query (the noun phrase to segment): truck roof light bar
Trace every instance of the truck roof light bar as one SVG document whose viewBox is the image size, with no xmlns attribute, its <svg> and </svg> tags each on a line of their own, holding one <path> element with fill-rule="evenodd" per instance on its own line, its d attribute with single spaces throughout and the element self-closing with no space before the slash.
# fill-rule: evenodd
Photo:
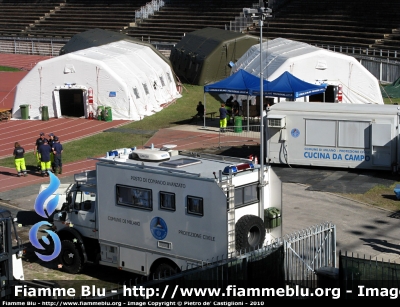
<svg viewBox="0 0 400 307">
<path fill-rule="evenodd" d="M 254 164 L 252 163 L 240 163 L 242 164 L 233 165 L 225 167 L 222 173 L 225 175 L 228 175 L 230 171 L 231 170 L 232 170 L 232 174 L 235 174 L 244 171 L 252 169 L 254 169 Z"/>
</svg>

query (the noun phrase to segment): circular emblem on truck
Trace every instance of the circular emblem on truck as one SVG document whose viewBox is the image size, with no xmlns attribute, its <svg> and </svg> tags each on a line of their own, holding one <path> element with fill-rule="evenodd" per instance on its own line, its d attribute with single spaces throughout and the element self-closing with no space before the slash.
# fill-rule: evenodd
<svg viewBox="0 0 400 307">
<path fill-rule="evenodd" d="M 160 217 L 154 217 L 151 221 L 150 226 L 150 230 L 154 238 L 155 238 L 158 240 L 162 240 L 167 236 L 168 230 L 166 222 Z"/>
<path fill-rule="evenodd" d="M 300 132 L 297 128 L 293 128 L 291 131 L 291 135 L 295 138 L 297 138 L 300 134 Z"/>
</svg>

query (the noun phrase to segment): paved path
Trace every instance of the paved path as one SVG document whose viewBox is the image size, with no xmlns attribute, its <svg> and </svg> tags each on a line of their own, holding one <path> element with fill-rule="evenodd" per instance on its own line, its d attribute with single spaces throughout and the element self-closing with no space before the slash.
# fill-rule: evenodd
<svg viewBox="0 0 400 307">
<path fill-rule="evenodd" d="M 331 222 L 336 225 L 337 241 L 337 251 L 352 253 L 356 256 L 369 258 L 400 263 L 400 214 L 398 214 L 341 197 L 333 193 L 308 190 L 308 186 L 292 183 L 283 183 L 283 208 L 282 213 L 283 223 L 283 234 L 290 234 L 309 227 L 326 221 Z"/>
</svg>

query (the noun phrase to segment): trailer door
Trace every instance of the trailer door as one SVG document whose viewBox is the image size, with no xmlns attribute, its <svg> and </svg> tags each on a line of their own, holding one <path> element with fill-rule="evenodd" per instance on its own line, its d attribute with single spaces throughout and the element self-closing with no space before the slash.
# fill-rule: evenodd
<svg viewBox="0 0 400 307">
<path fill-rule="evenodd" d="M 371 142 L 372 148 L 372 165 L 383 166 L 391 166 L 391 143 L 392 139 L 391 134 L 391 124 L 372 124 L 372 138 Z"/>
</svg>

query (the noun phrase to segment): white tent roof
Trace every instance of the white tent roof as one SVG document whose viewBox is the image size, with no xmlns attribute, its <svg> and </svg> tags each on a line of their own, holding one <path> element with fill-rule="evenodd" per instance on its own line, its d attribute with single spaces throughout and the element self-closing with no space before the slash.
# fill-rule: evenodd
<svg viewBox="0 0 400 307">
<path fill-rule="evenodd" d="M 29 114 L 31 119 L 39 119 L 41 115 L 41 106 L 48 106 L 49 117 L 63 117 L 63 109 L 69 102 L 63 100 L 60 90 L 73 89 L 82 90 L 82 97 L 78 97 L 84 105 L 84 112 L 83 116 L 87 117 L 90 111 L 96 112 L 99 106 L 112 108 L 112 119 L 139 120 L 161 110 L 163 105 L 171 102 L 180 97 L 173 75 L 171 67 L 154 51 L 150 47 L 130 41 L 121 40 L 116 42 L 70 53 L 47 60 L 38 63 L 17 86 L 13 110 L 13 118 L 21 118 L 20 105 L 30 104 Z M 93 104 L 89 106 L 89 93 L 93 89 Z"/>
<path fill-rule="evenodd" d="M 320 48 L 304 43 L 280 38 L 267 41 L 262 44 L 262 68 L 263 78 L 271 81 L 280 76 L 283 72 L 287 71 L 302 80 L 314 84 L 326 83 L 334 85 L 342 84 L 343 88 L 343 103 L 383 104 L 383 100 L 380 89 L 378 80 L 361 64 L 354 57 Z M 246 53 L 235 63 L 232 72 L 242 69 L 257 76 L 260 76 L 260 44 L 250 47 Z"/>
</svg>

